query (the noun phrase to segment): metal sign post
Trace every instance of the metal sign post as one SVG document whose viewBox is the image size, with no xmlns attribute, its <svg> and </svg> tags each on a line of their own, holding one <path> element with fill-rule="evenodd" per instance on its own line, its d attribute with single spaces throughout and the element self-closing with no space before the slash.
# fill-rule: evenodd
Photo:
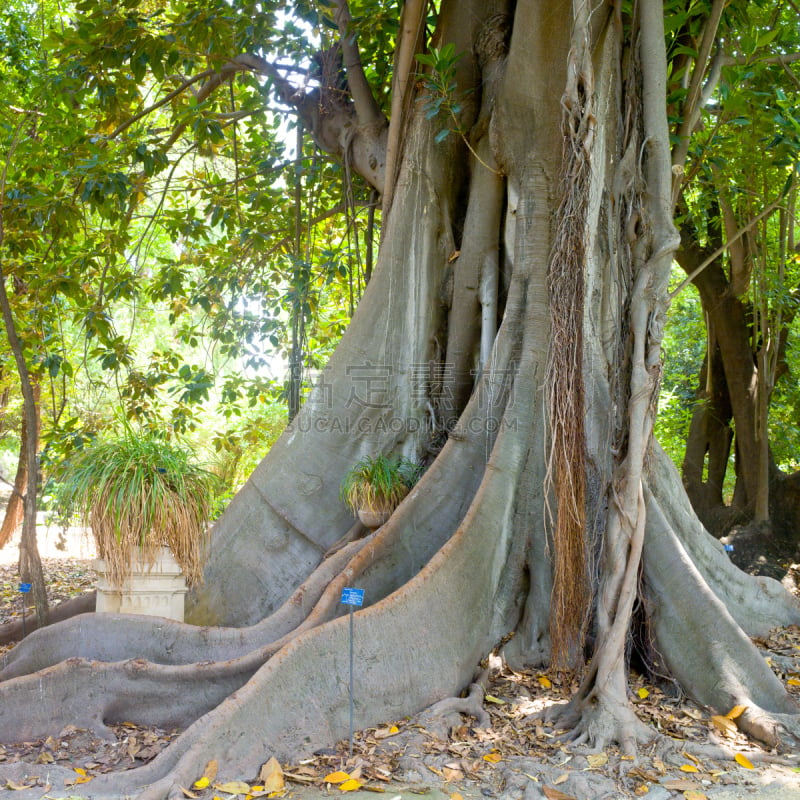
<svg viewBox="0 0 800 800">
<path fill-rule="evenodd" d="M 31 591 L 32 587 L 32 583 L 20 583 L 18 588 L 21 595 L 22 619 L 22 637 L 24 638 L 26 634 L 25 629 L 25 595 Z"/>
<path fill-rule="evenodd" d="M 363 606 L 364 594 L 364 589 L 348 588 L 344 588 L 341 595 L 340 602 L 345 605 L 349 605 L 349 722 L 349 754 L 351 758 L 353 752 L 354 690 L 353 671 L 354 651 L 353 647 L 354 631 L 353 623 L 354 615 L 354 606 Z"/>
</svg>

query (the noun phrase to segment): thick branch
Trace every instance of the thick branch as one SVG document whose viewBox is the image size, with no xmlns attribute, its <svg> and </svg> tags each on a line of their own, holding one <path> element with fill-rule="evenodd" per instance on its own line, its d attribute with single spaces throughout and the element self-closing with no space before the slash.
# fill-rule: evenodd
<svg viewBox="0 0 800 800">
<path fill-rule="evenodd" d="M 355 106 L 356 114 L 359 124 L 363 126 L 382 124 L 386 121 L 375 99 L 371 88 L 366 78 L 361 61 L 356 38 L 352 30 L 352 18 L 346 0 L 335 0 L 336 9 L 335 18 L 339 31 L 344 64 L 347 76 L 350 92 Z"/>
</svg>

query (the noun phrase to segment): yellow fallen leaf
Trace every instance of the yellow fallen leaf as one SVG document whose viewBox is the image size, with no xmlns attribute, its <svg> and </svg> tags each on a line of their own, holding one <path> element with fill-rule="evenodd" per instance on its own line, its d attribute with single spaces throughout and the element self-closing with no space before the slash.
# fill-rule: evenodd
<svg viewBox="0 0 800 800">
<path fill-rule="evenodd" d="M 76 778 L 75 783 L 76 784 L 82 784 L 90 782 L 93 778 L 93 776 L 83 775 Z"/>
<path fill-rule="evenodd" d="M 695 790 L 688 790 L 683 793 L 684 798 L 687 800 L 708 800 L 707 795 L 699 791 Z"/>
<path fill-rule="evenodd" d="M 754 765 L 752 763 L 747 757 L 740 753 L 735 753 L 734 759 L 739 765 L 747 769 L 754 769 Z"/>
<path fill-rule="evenodd" d="M 689 773 L 695 773 L 699 772 L 698 768 L 692 764 L 685 764 L 680 767 L 681 771 Z"/>
<path fill-rule="evenodd" d="M 488 702 L 500 705 L 506 704 L 506 701 L 498 698 L 490 694 L 485 694 L 484 699 Z"/>
<path fill-rule="evenodd" d="M 728 719 L 735 719 L 739 717 L 748 707 L 744 705 L 735 705 L 732 709 L 728 711 L 725 715 Z"/>
<path fill-rule="evenodd" d="M 649 691 L 645 688 L 640 688 L 637 692 L 638 695 L 640 699 L 645 699 L 650 695 Z"/>
<path fill-rule="evenodd" d="M 493 750 L 483 756 L 484 760 L 491 763 L 497 763 L 501 761 L 502 757 L 499 752 Z"/>
<path fill-rule="evenodd" d="M 542 687 L 547 689 L 552 687 L 551 681 L 545 676 L 538 676 L 537 680 Z"/>
<path fill-rule="evenodd" d="M 323 780 L 326 782 L 336 784 L 341 783 L 350 779 L 350 775 L 348 773 L 341 771 L 335 771 L 325 776 Z"/>
<path fill-rule="evenodd" d="M 464 800 L 463 795 L 462 796 L 459 792 L 455 792 L 450 795 L 450 800 Z"/>
<path fill-rule="evenodd" d="M 345 781 L 339 785 L 339 790 L 346 792 L 350 791 L 354 791 L 360 788 L 362 784 L 358 781 L 352 778 Z"/>
<path fill-rule="evenodd" d="M 86 776 L 87 774 L 86 770 L 82 768 L 78 767 L 74 767 L 73 769 L 78 775 L 82 776 Z"/>
<path fill-rule="evenodd" d="M 602 753 L 594 754 L 587 756 L 587 761 L 591 769 L 592 768 L 598 768 L 604 766 L 608 761 L 608 755 L 604 752 Z"/>
<path fill-rule="evenodd" d="M 272 757 L 262 766 L 259 775 L 259 779 L 264 785 L 260 791 L 273 792 L 277 792 L 283 790 L 285 783 L 283 772 L 276 758 Z"/>
<path fill-rule="evenodd" d="M 192 788 L 200 789 L 204 789 L 210 785 L 210 779 L 204 776 L 195 781 Z"/>
<path fill-rule="evenodd" d="M 212 759 L 207 763 L 203 773 L 203 777 L 208 778 L 209 782 L 214 780 L 216 777 L 218 769 L 218 762 L 216 759 Z"/>
<path fill-rule="evenodd" d="M 214 788 L 227 793 L 234 794 L 246 794 L 250 792 L 250 785 L 242 781 L 231 781 L 221 784 L 215 784 Z"/>
<path fill-rule="evenodd" d="M 637 796 L 643 796 L 649 792 L 649 787 L 645 784 L 640 784 L 634 788 L 634 794 Z"/>
<path fill-rule="evenodd" d="M 787 680 L 787 684 L 791 686 L 800 686 L 800 679 L 794 678 L 790 678 Z"/>
<path fill-rule="evenodd" d="M 718 715 L 713 715 L 710 719 L 712 725 L 722 732 L 728 734 L 734 734 L 738 730 L 736 725 L 729 717 Z"/>
<path fill-rule="evenodd" d="M 34 784 L 19 784 L 12 781 L 8 780 L 5 788 L 17 791 L 22 791 L 28 789 L 33 788 Z"/>
</svg>

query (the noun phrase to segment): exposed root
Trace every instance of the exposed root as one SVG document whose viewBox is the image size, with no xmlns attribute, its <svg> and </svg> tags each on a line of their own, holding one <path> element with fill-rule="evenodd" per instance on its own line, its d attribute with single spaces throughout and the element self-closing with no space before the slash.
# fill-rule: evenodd
<svg viewBox="0 0 800 800">
<path fill-rule="evenodd" d="M 317 605 L 325 589 L 369 539 L 365 538 L 344 547 L 333 557 L 324 561 L 275 613 L 250 628 L 202 628 L 165 619 L 144 616 L 107 614 L 82 615 L 37 632 L 4 656 L 0 681 L 36 672 L 71 658 L 116 662 L 135 657 L 156 664 L 178 665 L 199 662 L 224 661 L 244 656 L 289 634 L 306 620 Z"/>
<path fill-rule="evenodd" d="M 95 611 L 96 591 L 84 593 L 64 601 L 52 607 L 49 612 L 48 619 L 50 625 L 68 619 L 77 615 Z M 21 618 L 0 626 L 0 645 L 4 645 L 23 640 L 23 624 Z M 34 614 L 26 618 L 24 627 L 26 637 L 39 627 L 38 620 Z"/>
<path fill-rule="evenodd" d="M 578 696 L 565 705 L 551 707 L 544 715 L 547 720 L 566 731 L 562 736 L 563 741 L 567 741 L 576 746 L 587 746 L 591 751 L 600 752 L 612 744 L 618 744 L 624 755 L 630 757 L 635 757 L 640 747 L 652 743 L 657 734 L 653 729 L 637 717 L 631 706 L 624 702 L 602 697 L 599 693 L 594 692 L 586 698 Z"/>
<path fill-rule="evenodd" d="M 447 738 L 450 728 L 457 726 L 461 723 L 460 715 L 464 714 L 475 718 L 477 726 L 481 728 L 491 728 L 491 720 L 490 716 L 483 706 L 483 702 L 485 694 L 485 684 L 488 677 L 488 670 L 483 670 L 470 685 L 467 697 L 451 697 L 437 702 L 430 706 L 421 716 L 421 722 L 436 735 L 443 739 Z"/>
<path fill-rule="evenodd" d="M 753 738 L 782 753 L 789 752 L 796 752 L 800 746 L 800 708 L 795 714 L 785 713 L 770 713 L 758 707 L 750 706 L 736 721 L 740 729 Z"/>
</svg>

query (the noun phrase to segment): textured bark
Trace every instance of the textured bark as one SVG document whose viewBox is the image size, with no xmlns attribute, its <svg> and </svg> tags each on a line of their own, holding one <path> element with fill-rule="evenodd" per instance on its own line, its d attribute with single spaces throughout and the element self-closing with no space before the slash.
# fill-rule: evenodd
<svg viewBox="0 0 800 800">
<path fill-rule="evenodd" d="M 596 628 L 596 653 L 580 691 L 564 716 L 578 736 L 600 745 L 613 740 L 630 749 L 656 733 L 637 720 L 626 699 L 626 652 L 635 600 L 649 612 L 654 650 L 698 703 L 722 706 L 734 699 L 755 709 L 743 724 L 773 743 L 792 741 L 796 710 L 745 634 L 800 620 L 797 605 L 779 584 L 740 574 L 694 516 L 676 474 L 651 438 L 669 260 L 675 243 L 669 216 L 670 185 L 661 54 L 660 5 L 645 1 L 641 18 L 622 22 L 611 6 L 589 11 L 576 3 L 573 25 L 554 25 L 551 6 L 530 0 L 510 4 L 443 2 L 438 41 L 457 43 L 463 89 L 483 86 L 477 39 L 493 32 L 501 44 L 486 108 L 463 109 L 478 144 L 488 146 L 501 175 L 487 174 L 459 135 L 435 141 L 444 123 L 413 106 L 376 271 L 325 376 L 297 417 L 215 527 L 205 586 L 192 594 L 187 624 L 87 614 L 33 635 L 10 654 L 0 682 L 0 736 L 11 739 L 41 735 L 76 720 L 105 734 L 114 721 L 181 724 L 187 728 L 154 762 L 122 775 L 96 777 L 81 790 L 90 799 L 129 796 L 151 800 L 179 797 L 213 757 L 220 765 L 219 781 L 255 774 L 270 756 L 290 760 L 347 735 L 348 622 L 338 601 L 344 586 L 364 587 L 367 606 L 355 613 L 355 657 L 360 669 L 354 719 L 357 727 L 406 715 L 457 694 L 471 684 L 478 661 L 511 631 L 505 654 L 517 664 L 549 662 L 554 542 L 549 511 L 558 514 L 545 479 L 553 440 L 545 383 L 552 339 L 548 279 L 561 236 L 554 211 L 565 206 L 575 149 L 588 155 L 581 251 L 585 408 L 585 552 L 599 557 L 587 612 Z M 502 266 L 502 316 L 487 359 L 456 411 L 458 420 L 442 445 L 434 385 L 425 365 L 445 366 L 451 333 L 471 318 L 479 326 L 473 279 L 462 284 L 470 311 L 460 320 L 450 281 L 453 252 L 474 278 L 496 236 L 496 263 Z M 436 457 L 390 520 L 374 534 L 322 558 L 353 524 L 337 496 L 342 474 L 364 453 L 391 452 Z M 689 639 L 697 656 L 697 676 L 682 660 Z M 470 331 L 459 352 L 476 353 L 476 334 Z M 370 388 L 359 381 L 372 368 Z"/>
</svg>

